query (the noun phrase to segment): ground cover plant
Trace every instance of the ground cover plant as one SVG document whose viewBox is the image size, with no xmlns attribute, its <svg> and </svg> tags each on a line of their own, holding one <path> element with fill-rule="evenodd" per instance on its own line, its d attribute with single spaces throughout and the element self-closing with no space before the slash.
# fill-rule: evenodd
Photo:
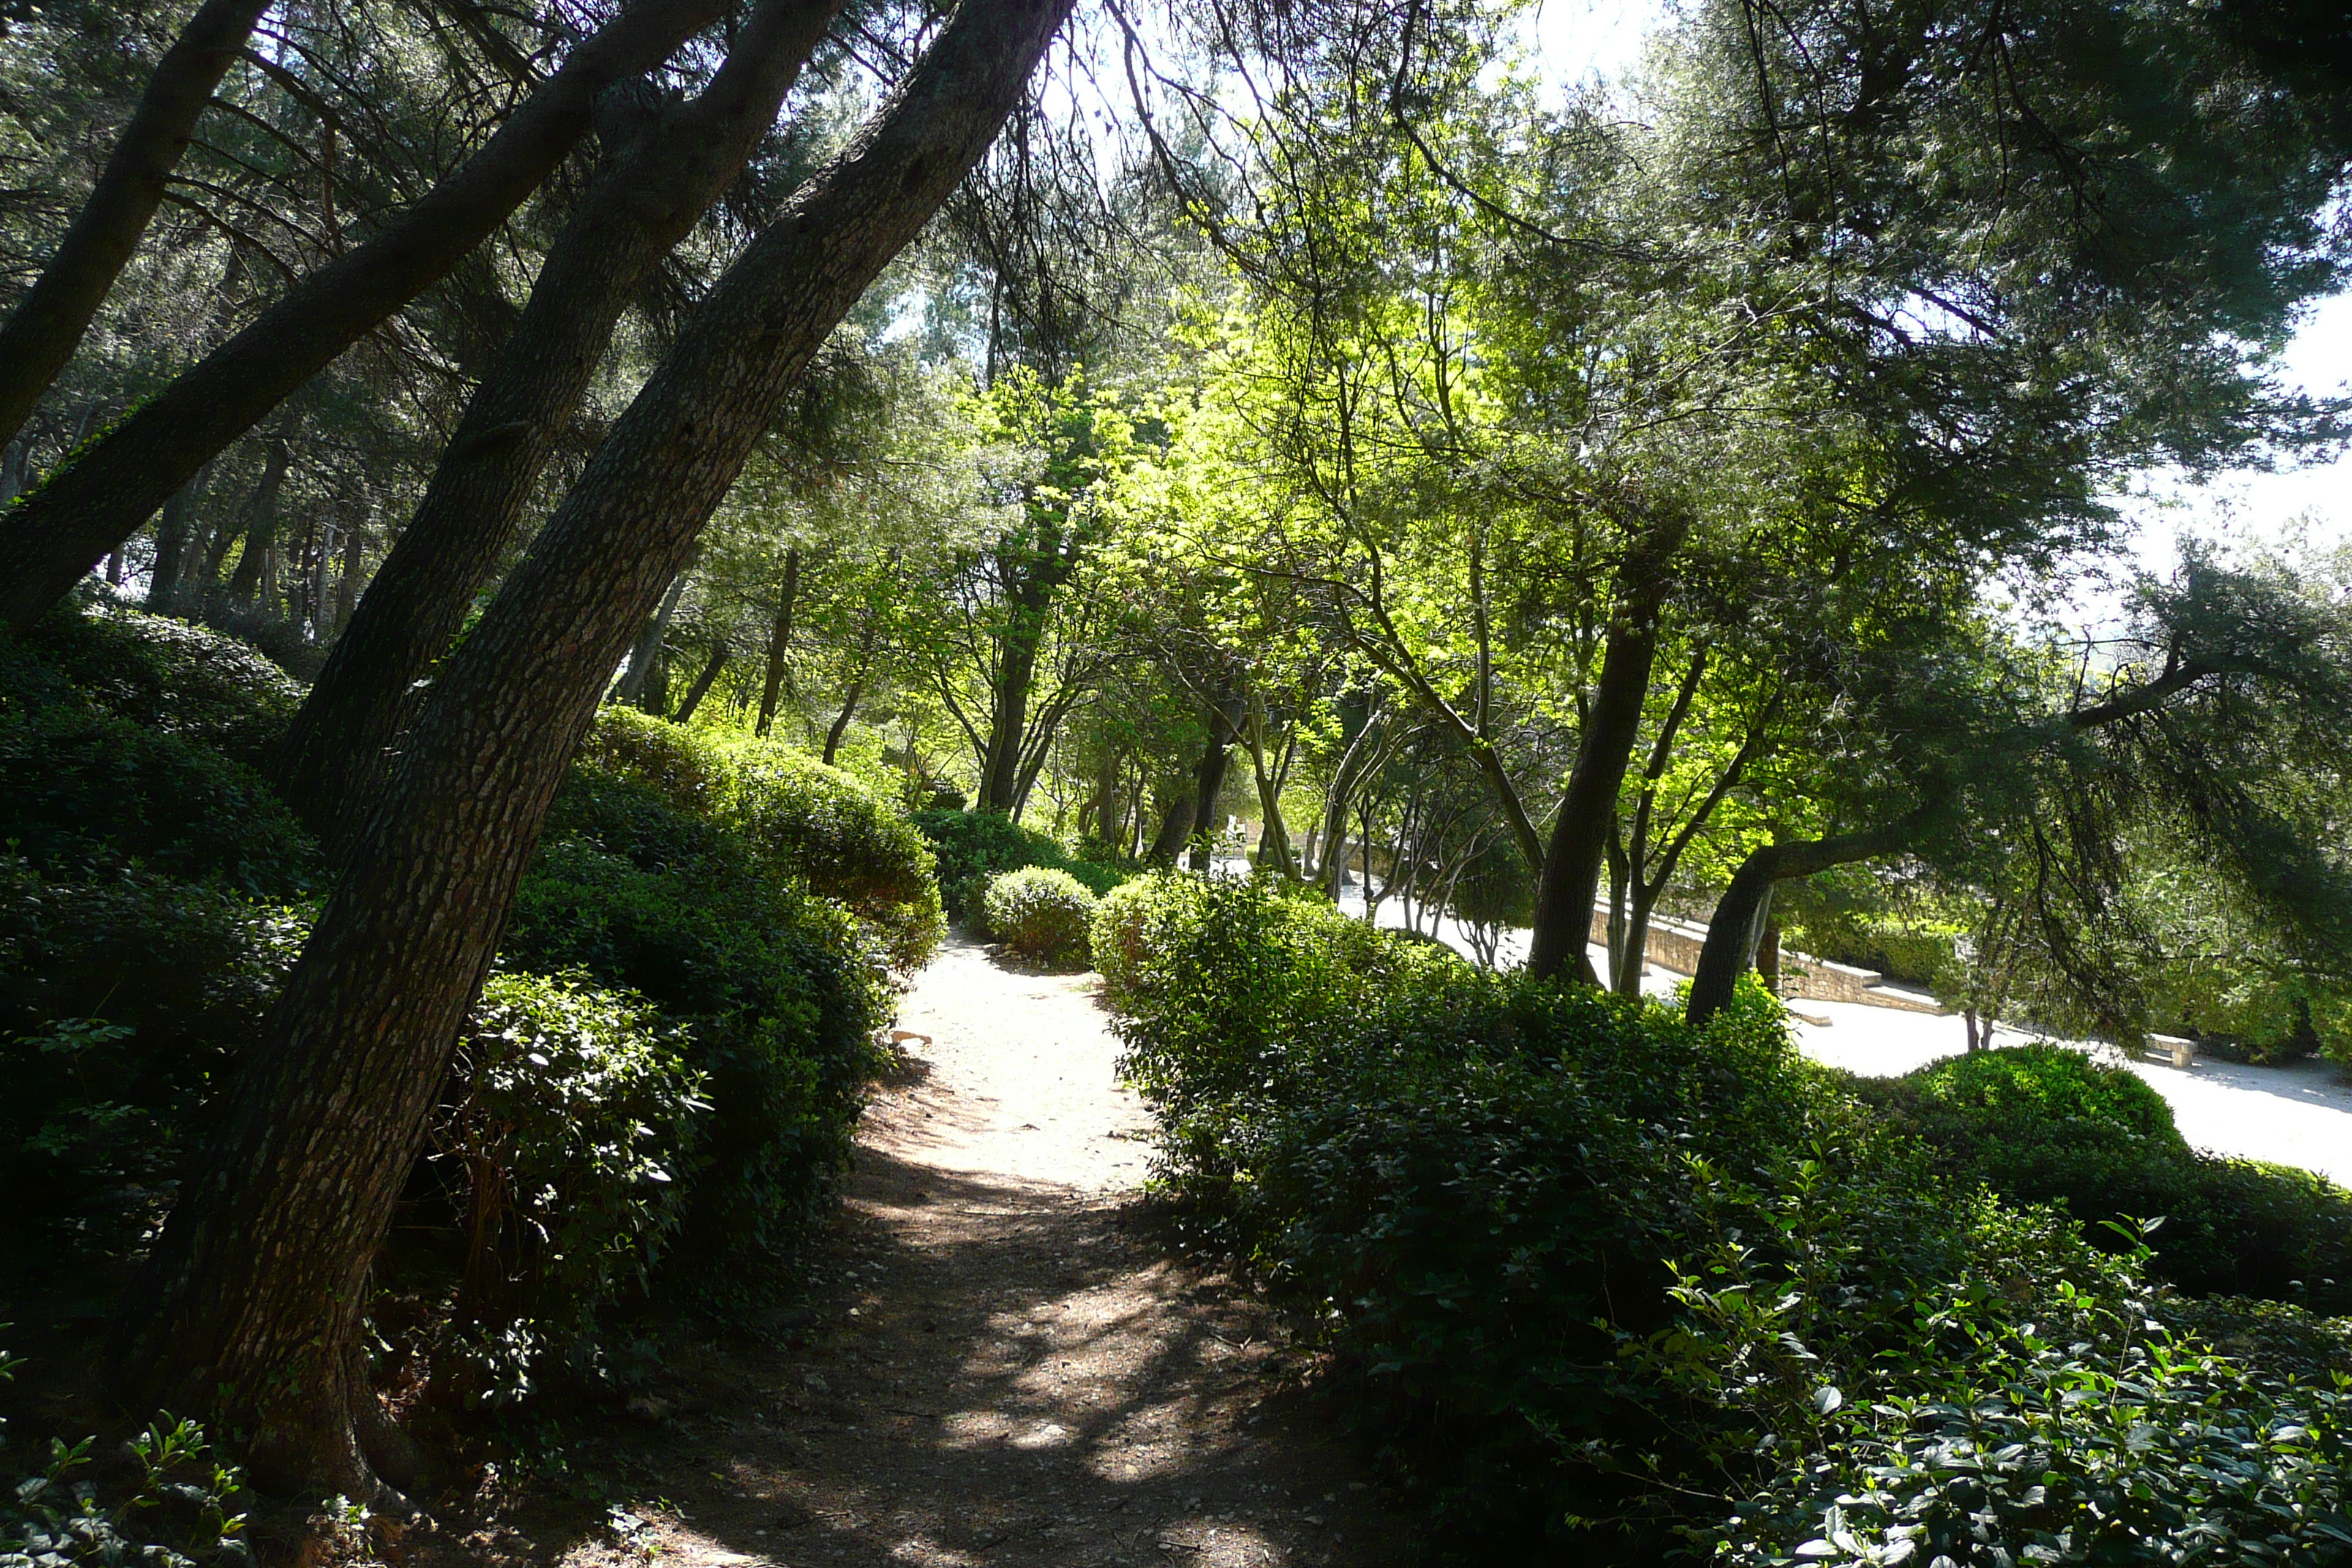
<svg viewBox="0 0 2352 1568">
<path fill-rule="evenodd" d="M 1549 1542 L 1548 1549 L 1747 1563 L 2326 1561 L 2351 1551 L 2342 1468 L 2352 1435 L 2346 1376 L 2185 1325 L 2135 1233 L 2117 1249 L 2092 1246 L 2074 1219 L 1943 1174 L 1927 1143 L 1792 1051 L 1773 1003 L 1756 988 L 1703 1029 L 1660 1006 L 1479 972 L 1446 952 L 1376 932 L 1279 885 L 1161 875 L 1122 893 L 1102 921 L 1126 922 L 1117 987 L 1129 1072 L 1160 1120 L 1160 1178 L 1200 1238 L 1237 1253 L 1306 1314 L 1347 1369 L 1344 1394 L 1467 1562 Z M 2131 1092 L 2087 1077 L 2071 1087 L 2129 1104 Z"/>
</svg>

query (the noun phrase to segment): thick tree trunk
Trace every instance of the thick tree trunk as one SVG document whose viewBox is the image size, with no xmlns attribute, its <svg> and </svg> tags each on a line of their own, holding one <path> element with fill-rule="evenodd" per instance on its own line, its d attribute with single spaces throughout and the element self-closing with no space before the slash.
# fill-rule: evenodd
<svg viewBox="0 0 2352 1568">
<path fill-rule="evenodd" d="M 194 125 L 263 10 L 267 0 L 205 0 L 163 58 L 89 196 L 36 280 L 0 328 L 0 442 L 14 437 L 79 346 L 91 321 L 134 251 L 185 150 Z"/>
<path fill-rule="evenodd" d="M 1658 647 L 1658 614 L 1669 586 L 1664 563 L 1688 530 L 1686 521 L 1670 521 L 1654 527 L 1629 556 L 1620 574 L 1622 599 L 1608 631 L 1601 671 L 1569 782 L 1542 863 L 1528 967 L 1532 977 L 1551 979 L 1571 973 L 1598 984 L 1589 956 L 1590 931 L 1608 837 L 1640 726 Z"/>
<path fill-rule="evenodd" d="M 842 0 L 768 0 L 746 23 L 708 89 L 608 158 L 551 248 L 521 316 L 468 406 L 425 494 L 312 687 L 279 752 L 280 791 L 315 832 L 345 816 L 358 816 L 380 787 L 414 689 L 447 648 L 474 599 L 510 549 L 532 485 L 607 349 L 615 321 L 643 279 L 735 179 Z"/>
<path fill-rule="evenodd" d="M 1161 825 L 1145 858 L 1152 864 L 1173 867 L 1185 847 L 1196 818 L 1196 793 L 1187 788 L 1171 801 Z"/>
<path fill-rule="evenodd" d="M 778 707 L 789 665 L 790 647 L 793 636 L 801 552 L 797 546 L 788 549 L 777 610 L 767 651 L 762 692 L 754 732 L 761 737 L 768 736 Z"/>
<path fill-rule="evenodd" d="M 355 342 L 446 275 L 546 179 L 590 127 L 594 97 L 607 86 L 643 74 L 720 13 L 719 0 L 639 0 L 575 49 L 476 154 L 365 243 L 305 277 L 252 322 L 58 470 L 37 496 L 0 518 L 0 631 L 20 635 L 197 471 Z"/>
<path fill-rule="evenodd" d="M 118 1366 L 137 1404 L 212 1415 L 249 1432 L 258 1476 L 279 1487 L 364 1495 L 371 1479 L 358 1448 L 358 1414 L 372 1398 L 351 1373 L 370 1266 L 421 1142 L 425 1117 L 569 757 L 628 642 L 679 570 L 789 385 L 864 290 L 981 157 L 1066 12 L 1068 0 L 966 0 L 865 134 L 801 191 L 688 315 L 673 345 L 428 696 L 394 778 L 261 1032 L 260 1041 L 127 1304 L 135 1316 Z"/>
<path fill-rule="evenodd" d="M 247 507 L 244 522 L 242 552 L 228 589 L 231 601 L 241 607 L 268 600 L 270 586 L 265 581 L 269 553 L 275 543 L 279 512 L 279 499 L 289 459 L 289 441 L 282 435 L 271 437 L 267 447 L 263 472 Z"/>
<path fill-rule="evenodd" d="M 1741 864 L 1712 914 L 1686 1005 L 1686 1021 L 1702 1025 L 1731 1002 L 1738 978 L 1751 963 L 1774 885 L 1780 880 L 1811 875 L 1832 867 L 1895 853 L 1914 841 L 1926 817 L 1916 812 L 1899 822 L 1884 827 L 1824 839 L 1762 847 L 1751 852 Z"/>
<path fill-rule="evenodd" d="M 688 722 L 730 658 L 730 650 L 722 644 L 716 650 L 697 679 L 675 716 L 675 721 L 682 726 Z M 825 761 L 830 763 L 831 757 L 829 750 Z"/>
</svg>

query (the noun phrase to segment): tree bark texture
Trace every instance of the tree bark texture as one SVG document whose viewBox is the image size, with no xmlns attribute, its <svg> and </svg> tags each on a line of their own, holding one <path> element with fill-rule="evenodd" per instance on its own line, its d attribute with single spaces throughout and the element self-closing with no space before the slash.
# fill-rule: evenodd
<svg viewBox="0 0 2352 1568">
<path fill-rule="evenodd" d="M 58 470 L 42 489 L 0 519 L 0 630 L 20 635 L 213 458 L 353 343 L 447 273 L 542 183 L 590 128 L 594 98 L 606 87 L 650 69 L 721 12 L 719 0 L 639 0 L 573 51 L 478 153 L 365 243 L 306 276 L 244 329 Z"/>
<path fill-rule="evenodd" d="M 284 741 L 278 770 L 282 795 L 316 833 L 336 820 L 360 816 L 380 786 L 414 688 L 450 646 L 472 602 L 510 549 L 530 491 L 563 422 L 578 406 L 622 311 L 643 280 L 735 179 L 840 6 L 841 0 L 768 0 L 748 20 L 707 89 L 690 103 L 675 107 L 598 173 L 586 197 L 561 230 L 493 370 L 476 392 L 418 506 L 326 662 Z"/>
<path fill-rule="evenodd" d="M 1601 671 L 1569 782 L 1542 862 L 1528 961 L 1529 974 L 1540 979 L 1574 973 L 1590 984 L 1599 984 L 1589 957 L 1590 929 L 1610 831 L 1639 729 L 1658 647 L 1658 615 L 1669 585 L 1664 563 L 1686 532 L 1687 522 L 1667 522 L 1655 527 L 1630 554 L 1619 575 L 1623 595 L 1609 626 Z"/>
<path fill-rule="evenodd" d="M 688 316 L 666 355 L 428 696 L 393 780 L 346 866 L 130 1300 L 137 1312 L 117 1365 L 141 1403 L 210 1413 L 248 1431 L 258 1475 L 278 1486 L 361 1494 L 372 1479 L 358 1448 L 357 1415 L 372 1397 L 349 1370 L 371 1264 L 421 1144 L 425 1118 L 568 759 L 595 711 L 611 670 L 678 571 L 791 384 L 881 268 L 902 249 L 985 151 L 1066 13 L 1069 0 L 966 0 L 856 142 L 800 191 Z"/>
<path fill-rule="evenodd" d="M 0 328 L 0 442 L 14 437 L 77 349 L 89 324 L 134 251 L 187 147 L 194 124 L 261 14 L 267 0 L 205 0 L 161 60 L 89 196 L 35 281 Z"/>
</svg>

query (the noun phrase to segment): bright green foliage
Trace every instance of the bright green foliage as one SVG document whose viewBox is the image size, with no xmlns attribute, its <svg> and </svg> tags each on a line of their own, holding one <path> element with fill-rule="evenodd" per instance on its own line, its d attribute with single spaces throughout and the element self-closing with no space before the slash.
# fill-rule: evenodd
<svg viewBox="0 0 2352 1568">
<path fill-rule="evenodd" d="M 870 928 L 893 967 L 909 972 L 927 960 L 945 928 L 938 877 L 926 840 L 897 811 L 851 777 L 779 744 L 755 741 L 730 744 L 629 709 L 612 707 L 601 712 L 557 809 L 557 821 L 595 816 L 607 842 L 617 833 L 640 865 L 673 864 L 706 851 L 721 836 L 771 873 L 798 879 L 814 892 L 841 902 Z"/>
<path fill-rule="evenodd" d="M 91 1465 L 92 1438 L 70 1446 L 54 1438 L 40 1473 L 22 1478 L 0 1497 L 0 1568 L 61 1568 L 88 1563 L 111 1568 L 131 1560 L 147 1568 L 197 1568 L 201 1564 L 250 1563 L 253 1556 L 242 1534 L 246 1516 L 229 1511 L 244 1490 L 242 1473 L 216 1456 L 199 1424 L 160 1414 L 125 1447 L 136 1472 L 128 1494 L 104 1501 L 95 1482 L 76 1474 Z M 0 1374 L 11 1363 L 0 1355 Z"/>
<path fill-rule="evenodd" d="M 949 913 L 961 920 L 976 921 L 984 919 L 983 901 L 989 884 L 1002 872 L 1034 866 L 1066 871 L 1099 898 L 1127 879 L 1123 869 L 1075 857 L 1051 836 L 1018 825 L 1006 816 L 993 812 L 936 809 L 916 812 L 910 819 L 933 845 L 938 859 L 940 881 Z"/>
<path fill-rule="evenodd" d="M 1096 896 L 1066 871 L 1041 867 L 1028 867 L 999 875 L 989 883 L 982 903 L 987 931 L 1017 955 L 1057 969 L 1084 969 L 1089 964 L 1089 929 L 1099 904 Z"/>
<path fill-rule="evenodd" d="M 22 859 L 0 859 L 0 1184 L 9 1224 L 46 1229 L 66 1226 L 85 1244 L 110 1249 L 135 1240 L 184 1155 L 189 1118 L 226 1079 L 308 931 L 299 911 L 257 904 L 226 891 L 133 872 L 94 882 L 46 882 Z"/>
<path fill-rule="evenodd" d="M 1815 1388 L 1821 1446 L 1795 1478 L 1804 1501 L 1763 1493 L 1744 1504 L 1727 1531 L 1700 1536 L 1731 1563 L 2223 1563 L 2343 1562 L 2352 1543 L 2344 1511 L 2347 1464 L 2352 1461 L 2352 1381 L 2342 1372 L 2304 1382 L 2239 1363 L 2162 1322 L 2167 1305 L 2120 1279 L 2099 1294 L 2060 1282 L 2040 1321 L 2026 1321 L 1988 1279 L 1949 1303 L 1921 1303 L 1919 1331 L 1940 1353 L 1889 1380 L 1904 1386 L 1860 1404 L 1829 1383 Z M 1711 1290 L 1688 1279 L 1677 1292 L 1708 1330 L 1710 1355 L 1769 1356 L 1782 1347 L 1761 1337 L 1778 1328 L 1746 1281 Z M 1806 1421 L 1802 1403 L 1790 1404 L 1792 1420 Z"/>
<path fill-rule="evenodd" d="M 764 861 L 804 879 L 814 890 L 841 901 L 876 930 L 894 968 L 909 973 L 929 959 L 944 932 L 945 916 L 934 855 L 923 835 L 849 775 L 782 746 L 754 742 L 733 747 L 724 820 Z"/>
<path fill-rule="evenodd" d="M 458 1308 L 457 1377 L 475 1398 L 500 1404 L 530 1392 L 533 1352 L 544 1348 L 587 1359 L 597 1313 L 626 1289 L 643 1287 L 660 1250 L 680 1222 L 703 1116 L 703 1077 L 684 1060 L 685 1043 L 641 1002 L 563 978 L 506 972 L 491 976 L 461 1036 L 450 1097 L 435 1121 L 434 1143 L 452 1168 L 443 1179 L 459 1189 L 466 1260 Z"/>
<path fill-rule="evenodd" d="M 211 629 L 108 604 L 53 611 L 24 643 L 63 674 L 95 709 L 157 732 L 214 748 L 247 765 L 259 765 L 299 704 L 302 690 L 286 672 L 247 643 Z"/>
<path fill-rule="evenodd" d="M 578 967 L 604 987 L 638 992 L 686 1032 L 688 1061 L 709 1079 L 709 1136 L 687 1223 L 688 1243 L 700 1251 L 753 1248 L 783 1239 L 813 1215 L 846 1161 L 864 1085 L 880 1064 L 873 1039 L 889 1014 L 889 995 L 848 912 L 764 870 L 731 839 L 719 836 L 695 858 L 648 868 L 584 836 L 548 843 L 519 892 L 502 952 L 508 963 L 551 973 Z M 681 825 L 668 837 L 691 836 Z"/>
<path fill-rule="evenodd" d="M 1894 1081 L 1861 1080 L 1856 1089 L 1924 1138 L 1948 1173 L 1963 1182 L 1981 1181 L 2011 1201 L 2061 1204 L 2099 1240 L 2110 1222 L 2164 1221 L 2148 1237 L 2153 1272 L 2188 1290 L 2271 1296 L 2329 1311 L 2352 1310 L 2352 1194 L 2302 1170 L 2197 1154 L 2177 1132 L 2169 1108 L 2155 1089 L 2125 1068 L 2100 1065 L 2080 1051 L 2038 1045 L 1951 1058 Z"/>
<path fill-rule="evenodd" d="M 2141 1285 L 2136 1263 L 2088 1247 L 2070 1222 L 1940 1180 L 1914 1142 L 1793 1053 L 1773 1003 L 1753 985 L 1698 1032 L 1659 1006 L 1486 975 L 1265 886 L 1160 878 L 1115 900 L 1104 918 L 1130 934 L 1120 994 L 1131 1075 L 1162 1119 L 1161 1173 L 1212 1241 L 1244 1251 L 1265 1278 L 1324 1323 L 1354 1403 L 1464 1561 L 1493 1561 L 1539 1536 L 1556 1552 L 1654 1562 L 1675 1547 L 1728 1562 L 2245 1561 L 2263 1549 L 2315 1558 L 2342 1504 L 2340 1395 L 2289 1383 L 2290 1364 L 2229 1359 L 2148 1323 L 2173 1306 Z M 1969 1426 L 1984 1447 L 1931 1447 Z M 1886 1528 L 1921 1526 L 1909 1548 Z"/>
</svg>

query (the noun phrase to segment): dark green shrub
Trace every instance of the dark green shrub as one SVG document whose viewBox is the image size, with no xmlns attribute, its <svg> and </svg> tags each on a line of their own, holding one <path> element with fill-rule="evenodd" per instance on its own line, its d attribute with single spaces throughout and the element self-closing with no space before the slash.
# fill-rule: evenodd
<svg viewBox="0 0 2352 1568">
<path fill-rule="evenodd" d="M 257 904 L 228 892 L 131 872 L 92 883 L 47 883 L 23 860 L 0 860 L 0 1184 L 10 1222 L 67 1228 L 96 1246 L 117 1247 L 133 1238 L 174 1173 L 196 1110 L 226 1079 L 291 963 L 308 926 L 300 911 Z"/>
<path fill-rule="evenodd" d="M 1738 1563 L 2184 1560 L 2210 1542 L 2313 1558 L 2342 1508 L 2343 1401 L 2157 1327 L 2169 1306 L 2141 1285 L 2138 1262 L 2090 1248 L 2069 1220 L 1938 1178 L 1922 1147 L 1790 1048 L 1777 1005 L 1754 984 L 1703 1031 L 1662 1007 L 1472 971 L 1268 886 L 1165 878 L 1119 896 L 1100 923 L 1132 950 L 1119 990 L 1131 1075 L 1161 1120 L 1160 1175 L 1201 1236 L 1243 1254 L 1265 1280 L 1324 1326 L 1350 1403 L 1437 1515 L 1444 1548 L 1471 1561 L 1502 1561 L 1546 1537 L 1553 1560 L 1656 1561 L 1675 1552 Z"/>
<path fill-rule="evenodd" d="M 2058 1046 L 2032 1045 L 1950 1058 L 1895 1081 L 1858 1081 L 1856 1089 L 1930 1145 L 1941 1167 L 1957 1181 L 1981 1181 L 2013 1201 L 2062 1204 L 2097 1242 L 2116 1236 L 2105 1222 L 2163 1219 L 2150 1237 L 2153 1269 L 2162 1279 L 2199 1294 L 2240 1293 L 2290 1300 L 2332 1312 L 2352 1309 L 2352 1194 L 2306 1172 L 2196 1153 L 2180 1139 L 2163 1097 L 2131 1071 Z"/>
<path fill-rule="evenodd" d="M 708 1078 L 712 1111 L 687 1222 L 687 1240 L 702 1253 L 780 1241 L 814 1215 L 848 1158 L 864 1087 L 880 1065 L 874 1037 L 888 1016 L 889 995 L 850 915 L 764 871 L 746 855 L 719 848 L 694 862 L 649 870 L 581 837 L 548 842 L 520 888 L 501 953 L 509 965 L 551 973 L 579 968 L 602 986 L 641 994 L 683 1031 L 687 1061 Z"/>
<path fill-rule="evenodd" d="M 1002 874 L 990 882 L 982 905 L 988 931 L 1014 953 L 1037 963 L 1064 969 L 1085 969 L 1088 963 L 1088 928 L 1097 908 L 1097 898 L 1066 871 L 1033 867 Z"/>
<path fill-rule="evenodd" d="M 961 921 L 978 922 L 985 919 L 982 905 L 989 884 L 1001 873 L 1032 866 L 1066 871 L 1098 898 L 1126 879 L 1127 873 L 1115 867 L 1076 858 L 1053 837 L 1024 826 L 1000 813 L 931 808 L 915 813 L 910 820 L 932 844 L 937 855 L 939 879 L 948 913 Z"/>
<path fill-rule="evenodd" d="M 68 605 L 50 613 L 25 640 L 25 647 L 57 669 L 100 711 L 163 735 L 215 749 L 247 765 L 259 765 L 300 704 L 301 689 L 285 671 L 247 644 L 210 629 L 121 606 Z"/>
<path fill-rule="evenodd" d="M 69 879 L 133 865 L 190 881 L 217 880 L 264 897 L 285 897 L 306 886 L 315 868 L 315 847 L 290 814 L 251 770 L 195 742 L 98 712 L 58 675 L 20 653 L 0 653 L 0 844 L 55 877 Z"/>
<path fill-rule="evenodd" d="M 9 1568 L 78 1568 L 85 1563 L 111 1568 L 133 1561 L 147 1568 L 201 1568 L 205 1565 L 250 1564 L 254 1557 L 242 1533 L 246 1516 L 229 1511 L 245 1491 L 243 1473 L 220 1458 L 197 1423 L 159 1413 L 144 1430 L 123 1445 L 106 1479 L 121 1484 L 103 1489 L 89 1474 L 95 1467 L 90 1437 L 70 1445 L 53 1437 L 37 1473 L 20 1477 L 0 1492 L 0 1564 Z M 19 1363 L 0 1352 L 0 1379 Z"/>
<path fill-rule="evenodd" d="M 443 1375 L 469 1401 L 508 1404 L 530 1392 L 534 1362 L 542 1348 L 564 1353 L 576 1375 L 593 1359 L 596 1315 L 628 1287 L 639 1287 L 680 1219 L 704 1112 L 703 1077 L 683 1059 L 684 1042 L 641 1002 L 562 978 L 507 972 L 492 975 L 466 1025 L 433 1136 L 438 1157 L 457 1169 L 446 1184 L 458 1194 L 464 1262 L 455 1316 L 460 1331 L 444 1356 Z"/>
</svg>

